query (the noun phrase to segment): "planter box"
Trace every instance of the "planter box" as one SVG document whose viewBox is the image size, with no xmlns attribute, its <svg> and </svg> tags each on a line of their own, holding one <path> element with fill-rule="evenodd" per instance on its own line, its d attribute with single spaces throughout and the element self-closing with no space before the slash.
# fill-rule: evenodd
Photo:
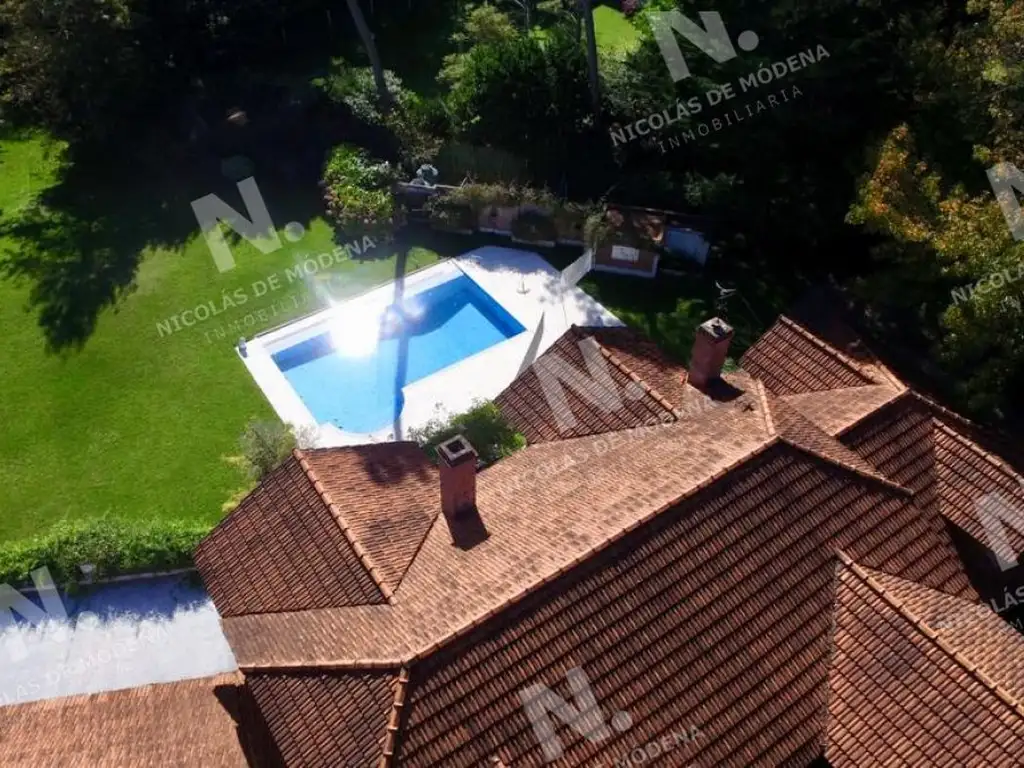
<svg viewBox="0 0 1024 768">
<path fill-rule="evenodd" d="M 492 216 L 490 212 L 491 207 L 487 207 L 480 213 L 478 227 L 479 231 L 505 235 L 510 234 L 512 221 L 519 215 L 519 208 L 516 206 L 495 206 L 496 211 L 496 215 Z"/>
</svg>

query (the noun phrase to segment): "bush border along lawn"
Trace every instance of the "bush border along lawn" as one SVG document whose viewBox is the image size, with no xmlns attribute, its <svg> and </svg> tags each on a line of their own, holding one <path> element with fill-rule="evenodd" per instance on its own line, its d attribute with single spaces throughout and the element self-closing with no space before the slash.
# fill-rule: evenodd
<svg viewBox="0 0 1024 768">
<path fill-rule="evenodd" d="M 77 582 L 82 576 L 80 566 L 87 563 L 95 565 L 95 577 L 99 578 L 153 571 L 163 571 L 193 566 L 193 550 L 211 529 L 210 525 L 191 521 L 159 520 L 141 521 L 110 518 L 81 521 L 62 521 L 45 534 L 20 541 L 0 543 L 0 583 L 15 585 L 29 582 L 32 571 L 42 567 L 48 568 L 52 579 L 59 585 Z"/>
</svg>

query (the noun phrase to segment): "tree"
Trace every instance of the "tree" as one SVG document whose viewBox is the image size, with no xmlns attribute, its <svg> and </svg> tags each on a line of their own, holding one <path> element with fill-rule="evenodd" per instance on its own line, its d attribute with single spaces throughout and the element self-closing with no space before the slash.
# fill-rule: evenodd
<svg viewBox="0 0 1024 768">
<path fill-rule="evenodd" d="M 568 28 L 559 26 L 551 29 L 543 43 L 531 36 L 520 36 L 495 43 L 476 46 L 468 52 L 461 77 L 451 90 L 448 100 L 460 138 L 476 144 L 493 146 L 530 159 L 537 174 L 543 175 L 545 171 L 564 170 L 570 147 L 586 129 L 586 117 L 588 113 L 586 57 Z"/>
<path fill-rule="evenodd" d="M 600 124 L 601 104 L 596 37 L 591 0 L 579 0 L 581 11 L 586 32 L 586 40 L 588 72 L 591 100 L 591 107 L 595 126 Z"/>
<path fill-rule="evenodd" d="M 861 282 L 861 294 L 897 326 L 914 329 L 930 344 L 952 384 L 952 391 L 970 411 L 989 417 L 1007 416 L 1017 407 L 1024 380 L 1024 244 L 1014 240 L 986 178 L 986 166 L 1001 159 L 1024 157 L 1024 129 L 1019 110 L 1024 101 L 1023 66 L 1017 53 L 1024 34 L 1024 1 L 1006 3 L 983 0 L 969 3 L 968 9 L 985 15 L 961 31 L 928 71 L 926 104 L 939 102 L 945 113 L 945 124 L 938 131 L 932 110 L 924 108 L 891 130 L 879 146 L 848 219 L 885 239 L 872 251 L 880 272 Z"/>
<path fill-rule="evenodd" d="M 357 0 L 347 0 L 347 5 L 369 59 L 380 102 L 381 108 L 385 113 L 390 111 L 392 104 L 392 99 L 387 87 L 384 72 L 376 46 L 373 34 L 367 24 Z"/>
<path fill-rule="evenodd" d="M 147 81 L 155 77 L 144 49 L 145 23 L 140 0 L 69 0 L 65 2 L 29 0 L 0 0 L 0 103 L 10 118 L 45 127 L 59 135 L 71 139 L 104 137 L 130 121 L 132 117 L 154 101 L 147 91 Z"/>
<path fill-rule="evenodd" d="M 473 47 L 505 42 L 517 37 L 518 33 L 508 16 L 492 5 L 469 6 L 462 19 L 460 29 L 453 33 L 450 39 L 460 50 L 445 56 L 438 80 L 447 87 L 453 87 L 460 81 L 466 60 Z"/>
</svg>

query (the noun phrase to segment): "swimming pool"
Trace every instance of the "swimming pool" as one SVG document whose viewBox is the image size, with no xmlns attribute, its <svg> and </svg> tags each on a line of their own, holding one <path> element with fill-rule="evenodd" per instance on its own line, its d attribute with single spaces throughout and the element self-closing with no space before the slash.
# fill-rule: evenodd
<svg viewBox="0 0 1024 768">
<path fill-rule="evenodd" d="M 409 295 L 379 311 L 346 311 L 343 304 L 322 332 L 272 355 L 272 359 L 318 424 L 330 423 L 347 432 L 370 433 L 394 423 L 403 408 L 402 388 L 523 332 L 526 328 L 469 277 L 463 274 Z"/>
</svg>

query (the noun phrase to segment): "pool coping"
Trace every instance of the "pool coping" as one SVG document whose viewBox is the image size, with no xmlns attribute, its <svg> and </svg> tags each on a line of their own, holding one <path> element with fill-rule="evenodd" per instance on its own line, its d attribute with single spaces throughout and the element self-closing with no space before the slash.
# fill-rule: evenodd
<svg viewBox="0 0 1024 768">
<path fill-rule="evenodd" d="M 411 272 L 402 278 L 402 297 L 412 295 L 463 274 L 472 280 L 526 330 L 403 387 L 404 406 L 397 422 L 370 433 L 347 432 L 330 423 L 319 424 L 275 363 L 271 355 L 321 333 L 331 316 L 364 304 L 381 310 L 394 301 L 395 283 L 394 279 L 320 310 L 260 333 L 246 342 L 246 354 L 235 351 L 281 420 L 314 434 L 313 447 L 332 447 L 408 439 L 409 431 L 424 426 L 428 421 L 462 412 L 480 400 L 493 399 L 515 379 L 538 331 L 542 337 L 535 353 L 539 356 L 572 325 L 623 326 L 619 319 L 578 287 L 561 285 L 561 273 L 535 252 L 487 245 Z"/>
</svg>

